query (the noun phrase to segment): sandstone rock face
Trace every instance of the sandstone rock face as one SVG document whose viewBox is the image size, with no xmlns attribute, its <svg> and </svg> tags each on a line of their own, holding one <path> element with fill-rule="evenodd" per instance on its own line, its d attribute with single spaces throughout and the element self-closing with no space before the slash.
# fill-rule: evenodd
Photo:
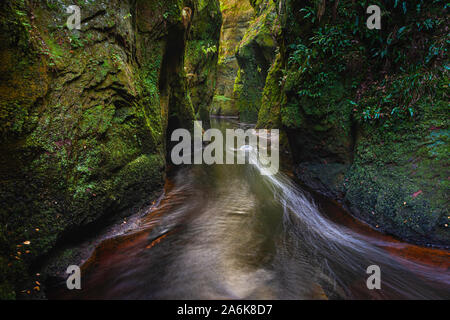
<svg viewBox="0 0 450 320">
<path fill-rule="evenodd" d="M 185 54 L 188 41 L 199 41 L 215 45 L 219 36 L 210 30 L 220 28 L 220 15 L 216 0 L 137 0 L 85 1 L 81 6 L 81 30 L 68 30 L 65 24 L 69 15 L 65 11 L 74 1 L 26 1 L 3 1 L 0 5 L 0 140 L 0 296 L 12 298 L 19 281 L 26 279 L 28 265 L 53 248 L 57 240 L 69 233 L 82 231 L 85 227 L 135 206 L 151 201 L 161 192 L 165 174 L 166 140 L 172 130 L 180 127 L 191 128 L 195 113 L 189 91 L 209 81 L 204 93 L 192 93 L 197 112 L 206 107 L 198 102 L 205 95 L 212 95 L 212 78 L 207 67 L 199 66 L 198 81 L 188 84 L 185 68 Z M 26 254 L 18 256 L 17 248 L 26 242 Z M 210 55 L 208 66 L 214 64 L 214 55 Z M 208 32 L 201 25 L 205 20 L 208 25 Z M 191 63 L 188 68 L 199 64 L 188 59 Z"/>
<path fill-rule="evenodd" d="M 241 120 L 256 123 L 261 104 L 262 95 L 268 73 L 270 68 L 273 64 L 278 47 L 276 39 L 280 36 L 280 26 L 277 11 L 277 7 L 273 1 L 257 1 L 255 0 L 251 2 L 256 14 L 239 45 L 236 55 L 239 67 L 233 90 L 234 102 L 236 108 L 239 112 Z"/>
<path fill-rule="evenodd" d="M 200 1 L 194 13 L 191 30 L 188 38 L 188 42 L 186 50 L 186 69 L 191 100 L 198 119 L 202 120 L 205 125 L 209 124 L 210 109 L 213 99 L 216 86 L 217 67 L 218 63 L 220 33 L 222 22 L 222 17 L 220 9 L 220 4 L 218 0 L 211 0 L 207 1 Z"/>
<path fill-rule="evenodd" d="M 221 33 L 219 60 L 217 75 L 217 82 L 215 95 L 210 114 L 224 116 L 239 116 L 239 111 L 235 105 L 233 92 L 235 80 L 238 73 L 238 65 L 236 57 L 236 51 L 250 24 L 254 16 L 255 12 L 253 8 L 248 0 L 220 0 L 223 18 Z"/>
</svg>

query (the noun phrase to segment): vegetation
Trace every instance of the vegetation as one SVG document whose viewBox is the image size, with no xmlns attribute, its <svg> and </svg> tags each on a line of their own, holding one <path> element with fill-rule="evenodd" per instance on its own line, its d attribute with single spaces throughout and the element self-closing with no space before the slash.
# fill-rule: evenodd
<svg viewBox="0 0 450 320">
<path fill-rule="evenodd" d="M 83 8 L 84 22 L 81 31 L 66 29 L 66 6 L 75 3 L 69 0 L 17 1 L 2 1 L 0 10 L 0 203 L 0 299 L 42 297 L 41 283 L 48 275 L 36 278 L 33 267 L 44 257 L 73 235 L 151 202 L 160 194 L 164 183 L 168 137 L 176 127 L 192 128 L 195 118 L 207 122 L 211 113 L 229 116 L 239 115 L 242 121 L 257 122 L 257 126 L 283 129 L 282 140 L 296 164 L 296 174 L 308 185 L 342 202 L 357 217 L 380 230 L 419 244 L 450 247 L 448 206 L 449 182 L 449 62 L 448 3 L 443 0 L 373 0 L 369 1 L 281 0 L 204 0 L 74 1 Z M 378 5 L 382 10 L 382 30 L 369 30 L 366 25 L 368 5 Z M 77 254 L 66 251 L 63 259 Z"/>
<path fill-rule="evenodd" d="M 237 49 L 236 56 L 239 67 L 238 73 L 234 85 L 234 96 L 236 108 L 239 110 L 240 117 L 242 121 L 256 122 L 258 117 L 264 85 L 266 80 L 269 69 L 275 57 L 277 45 L 276 41 L 279 31 L 279 23 L 277 17 L 275 4 L 271 1 L 251 1 L 252 5 L 255 9 L 256 15 L 246 32 Z"/>
</svg>

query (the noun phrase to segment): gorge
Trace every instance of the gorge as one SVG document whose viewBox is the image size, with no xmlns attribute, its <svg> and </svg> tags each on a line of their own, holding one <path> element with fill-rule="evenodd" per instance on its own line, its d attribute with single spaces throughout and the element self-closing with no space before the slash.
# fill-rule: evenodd
<svg viewBox="0 0 450 320">
<path fill-rule="evenodd" d="M 261 299 L 450 298 L 448 271 L 450 240 L 448 202 L 448 100 L 448 7 L 444 1 L 258 0 L 90 0 L 7 0 L 0 3 L 0 299 L 79 298 L 201 298 Z M 194 130 L 195 120 L 215 129 L 280 129 L 281 174 L 265 177 L 258 162 L 243 166 L 173 166 L 168 159 L 175 144 L 169 139 L 176 129 Z M 82 264 L 85 291 L 66 293 L 61 285 L 67 265 Z M 365 291 L 367 260 L 380 263 L 387 288 L 381 292 Z M 382 30 L 366 28 L 367 6 L 375 4 L 382 8 Z M 82 9 L 81 30 L 67 29 L 67 7 L 76 4 Z"/>
</svg>

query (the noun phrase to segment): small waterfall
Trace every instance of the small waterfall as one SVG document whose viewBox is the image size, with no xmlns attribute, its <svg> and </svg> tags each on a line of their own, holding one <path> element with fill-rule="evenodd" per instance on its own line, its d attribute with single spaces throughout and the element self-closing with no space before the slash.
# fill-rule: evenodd
<svg viewBox="0 0 450 320">
<path fill-rule="evenodd" d="M 140 220 L 140 224 L 128 233 L 105 241 L 99 246 L 84 268 L 82 291 L 67 293 L 65 282 L 51 295 L 56 298 L 111 299 L 364 299 L 450 299 L 450 276 L 447 269 L 447 252 L 436 251 L 428 252 L 431 264 L 422 264 L 422 248 L 395 241 L 393 239 L 336 222 L 321 212 L 320 206 L 289 177 L 281 172 L 275 173 L 271 162 L 273 154 L 257 148 L 250 144 L 226 149 L 226 154 L 234 157 L 237 152 L 244 152 L 247 165 L 199 165 L 185 166 L 171 172 L 167 182 L 165 195 L 159 204 Z M 367 268 L 374 265 L 379 266 L 381 271 L 381 290 L 370 290 L 366 284 L 368 277 Z M 211 121 L 222 132 L 230 127 L 235 128 L 235 123 Z M 271 135 L 262 146 L 267 148 L 277 146 L 278 135 Z M 409 249 L 413 250 L 411 255 L 402 256 Z"/>
</svg>

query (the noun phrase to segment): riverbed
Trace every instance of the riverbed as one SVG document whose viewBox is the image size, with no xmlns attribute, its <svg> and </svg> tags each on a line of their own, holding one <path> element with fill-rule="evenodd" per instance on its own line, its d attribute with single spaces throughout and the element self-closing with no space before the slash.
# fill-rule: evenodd
<svg viewBox="0 0 450 320">
<path fill-rule="evenodd" d="M 261 175 L 262 168 L 257 162 L 244 165 L 194 165 L 170 169 L 164 197 L 160 203 L 139 220 L 135 227 L 124 235 L 113 237 L 102 242 L 82 268 L 82 290 L 69 291 L 62 285 L 49 291 L 48 298 L 75 299 L 450 299 L 449 252 L 422 248 L 404 243 L 379 233 L 352 218 L 337 204 L 312 195 L 301 187 L 290 175 L 283 171 L 273 176 Z M 367 286 L 367 268 L 374 265 L 379 266 L 381 273 L 381 290 L 370 290 Z M 212 127 L 222 130 L 239 126 L 239 122 L 222 119 L 212 119 Z"/>
</svg>

